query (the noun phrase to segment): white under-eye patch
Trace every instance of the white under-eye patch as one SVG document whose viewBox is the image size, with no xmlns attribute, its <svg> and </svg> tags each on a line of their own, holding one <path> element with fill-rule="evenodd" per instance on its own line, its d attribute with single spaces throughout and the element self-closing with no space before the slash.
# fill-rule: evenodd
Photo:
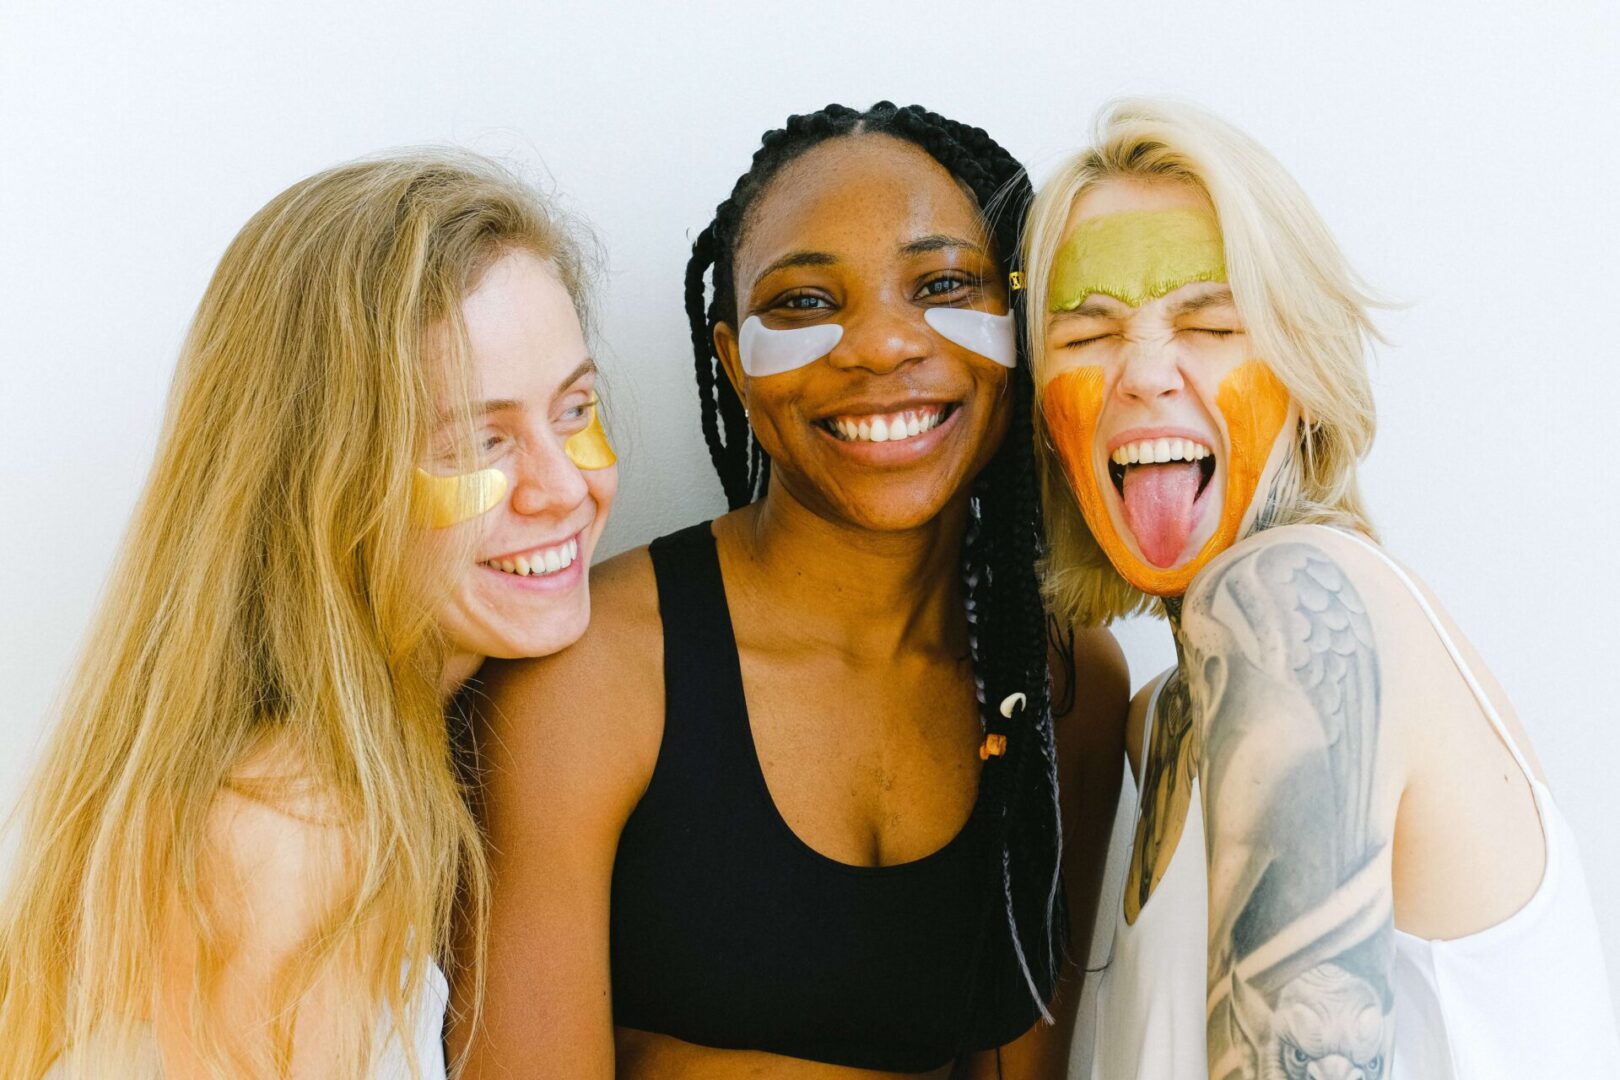
<svg viewBox="0 0 1620 1080">
<path fill-rule="evenodd" d="M 842 338 L 844 327 L 834 322 L 792 329 L 776 330 L 765 327 L 759 316 L 751 316 L 741 325 L 738 341 L 739 355 L 744 372 L 751 377 L 763 377 L 791 371 L 809 364 L 830 353 Z"/>
<path fill-rule="evenodd" d="M 950 341 L 1007 368 L 1016 367 L 1016 330 L 1013 314 L 997 315 L 971 309 L 935 307 L 927 310 L 923 317 L 935 331 Z"/>
</svg>

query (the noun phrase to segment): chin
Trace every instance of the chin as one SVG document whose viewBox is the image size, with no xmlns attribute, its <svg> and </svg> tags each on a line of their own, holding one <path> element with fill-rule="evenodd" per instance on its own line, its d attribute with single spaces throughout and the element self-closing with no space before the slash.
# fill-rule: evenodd
<svg viewBox="0 0 1620 1080">
<path fill-rule="evenodd" d="M 578 641 L 588 629 L 590 614 L 589 598 L 581 592 L 577 600 L 564 607 L 547 605 L 548 610 L 525 613 L 515 612 L 503 620 L 484 619 L 477 631 L 462 635 L 457 647 L 492 659 L 513 660 L 548 656 L 560 652 Z"/>
</svg>

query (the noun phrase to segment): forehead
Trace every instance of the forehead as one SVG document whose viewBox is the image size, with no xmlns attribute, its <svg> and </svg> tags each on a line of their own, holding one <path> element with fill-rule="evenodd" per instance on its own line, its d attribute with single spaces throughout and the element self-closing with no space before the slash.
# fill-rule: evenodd
<svg viewBox="0 0 1620 1080">
<path fill-rule="evenodd" d="M 739 269 L 793 247 L 843 254 L 874 245 L 886 250 L 918 236 L 944 232 L 984 242 L 984 229 L 980 213 L 966 187 L 927 152 L 904 140 L 880 133 L 836 138 L 815 146 L 782 168 L 756 199 L 746 217 L 736 259 Z"/>
<path fill-rule="evenodd" d="M 1173 180 L 1145 180 L 1133 178 L 1120 178 L 1101 181 L 1086 188 L 1074 202 L 1064 231 L 1069 232 L 1079 223 L 1089 219 L 1127 212 L 1174 210 L 1196 210 L 1215 216 L 1213 205 L 1206 194 L 1193 183 Z"/>
<path fill-rule="evenodd" d="M 498 387 L 506 394 L 547 396 L 561 377 L 576 368 L 588 353 L 573 301 L 551 263 L 523 250 L 506 254 L 492 264 L 461 304 L 473 370 L 487 395 Z"/>
</svg>

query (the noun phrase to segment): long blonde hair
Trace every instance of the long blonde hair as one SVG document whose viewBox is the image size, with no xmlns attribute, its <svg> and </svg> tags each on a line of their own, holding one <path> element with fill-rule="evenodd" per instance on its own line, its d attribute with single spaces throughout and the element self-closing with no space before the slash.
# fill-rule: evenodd
<svg viewBox="0 0 1620 1080">
<path fill-rule="evenodd" d="M 584 317 L 584 262 L 572 229 L 532 188 L 477 155 L 428 150 L 358 161 L 304 179 L 273 199 L 234 238 L 206 290 L 179 359 L 158 452 L 52 739 L 22 806 L 27 819 L 0 922 L 0 1076 L 33 1079 L 88 1045 L 110 1046 L 108 1060 L 129 1060 L 153 1004 L 159 924 L 184 918 L 198 939 L 191 1022 L 197 1050 L 217 1076 L 285 1072 L 298 998 L 318 980 L 339 987 L 337 1074 L 364 1076 L 391 1023 L 407 1049 L 410 1000 L 434 957 L 448 958 L 453 920 L 469 919 L 480 957 L 488 878 L 477 829 L 456 776 L 438 689 L 445 648 L 431 615 L 457 564 L 449 554 L 425 561 L 410 511 L 410 482 L 446 397 L 470 424 L 469 371 L 459 303 L 501 253 L 523 249 L 550 261 Z M 269 744 L 288 750 L 341 838 L 346 885 L 298 962 L 275 979 L 280 1026 L 258 1049 L 245 1049 L 206 1004 L 229 947 L 203 884 L 209 812 L 244 760 Z"/>
<path fill-rule="evenodd" d="M 1093 184 L 1122 179 L 1184 183 L 1197 187 L 1210 198 L 1222 229 L 1229 283 L 1257 356 L 1264 359 L 1302 408 L 1299 440 L 1281 475 L 1270 523 L 1315 522 L 1338 524 L 1375 535 L 1360 497 L 1355 467 L 1371 445 L 1377 423 L 1365 355 L 1377 333 L 1367 310 L 1379 305 L 1349 267 L 1322 219 L 1281 164 L 1249 136 L 1212 114 L 1188 104 L 1156 99 L 1129 99 L 1101 111 L 1091 145 L 1064 162 L 1036 195 L 1025 231 L 1030 350 L 1039 398 L 1045 361 L 1048 281 L 1075 202 Z M 1134 588 L 1115 571 L 1087 527 L 1054 454 L 1039 407 L 1035 427 L 1047 535 L 1044 587 L 1051 609 L 1077 625 L 1095 625 L 1152 608 L 1154 599 Z"/>
</svg>

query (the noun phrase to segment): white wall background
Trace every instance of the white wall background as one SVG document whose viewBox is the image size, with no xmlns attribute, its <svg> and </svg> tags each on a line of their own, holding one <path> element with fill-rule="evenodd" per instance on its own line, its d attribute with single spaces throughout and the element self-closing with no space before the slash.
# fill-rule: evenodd
<svg viewBox="0 0 1620 1080">
<path fill-rule="evenodd" d="M 1612 970 L 1620 987 L 1620 782 L 1617 484 L 1612 434 L 1620 404 L 1620 64 L 1620 7 L 1604 1 L 1559 4 L 1033 3 L 526 3 L 139 3 L 12 0 L 0 5 L 0 562 L 0 809 L 13 804 L 147 468 L 176 349 L 213 265 L 235 230 L 274 193 L 317 168 L 392 145 L 447 141 L 501 156 L 544 178 L 596 227 L 611 257 L 599 310 L 624 484 L 605 550 L 616 551 L 722 508 L 700 437 L 680 289 L 686 250 L 770 126 L 829 102 L 915 101 L 986 128 L 1040 175 L 1081 140 L 1097 105 L 1124 92 L 1164 92 L 1195 98 L 1248 128 L 1295 172 L 1366 277 L 1410 307 L 1382 319 L 1392 342 L 1375 364 L 1382 425 L 1364 480 L 1388 544 L 1434 585 L 1516 700 L 1583 846 Z M 1147 621 L 1120 629 L 1138 684 L 1171 659 L 1165 628 Z"/>
</svg>

